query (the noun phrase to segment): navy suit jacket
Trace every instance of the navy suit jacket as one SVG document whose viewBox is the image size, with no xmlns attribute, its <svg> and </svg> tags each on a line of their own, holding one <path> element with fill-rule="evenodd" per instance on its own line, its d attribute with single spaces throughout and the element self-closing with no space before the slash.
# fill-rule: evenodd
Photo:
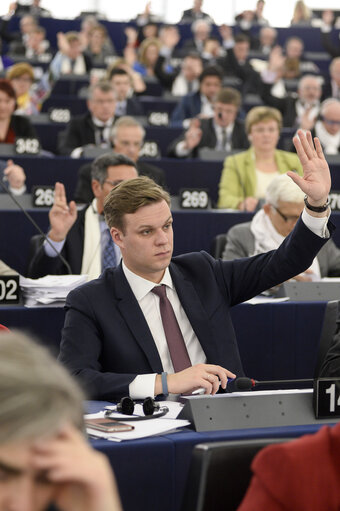
<svg viewBox="0 0 340 511">
<path fill-rule="evenodd" d="M 196 93 L 190 94 L 185 95 L 177 105 L 173 112 L 171 116 L 171 124 L 176 126 L 182 126 L 184 120 L 193 118 L 197 116 L 201 111 L 201 98 L 200 93 L 198 90 Z"/>
<path fill-rule="evenodd" d="M 128 386 L 138 374 L 161 373 L 163 368 L 156 346 L 143 314 L 120 266 L 103 272 L 101 277 L 75 289 L 67 297 L 65 323 L 62 334 L 60 359 L 72 373 L 83 381 L 92 399 L 117 400 L 129 392 Z M 217 260 L 204 252 L 186 254 L 173 258 L 169 269 L 181 303 L 205 353 L 208 363 L 218 364 L 242 376 L 243 371 L 229 308 L 300 273 L 310 266 L 315 256 L 326 241 L 312 233 L 300 220 L 293 231 L 277 250 L 249 258 L 230 261 Z M 254 326 L 249 324 L 249 336 Z"/>
</svg>

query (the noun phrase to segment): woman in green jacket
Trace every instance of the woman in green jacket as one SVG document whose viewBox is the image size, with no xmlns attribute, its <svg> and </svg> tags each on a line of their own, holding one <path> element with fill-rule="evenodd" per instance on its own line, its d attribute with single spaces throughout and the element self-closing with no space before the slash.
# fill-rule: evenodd
<svg viewBox="0 0 340 511">
<path fill-rule="evenodd" d="M 264 106 L 251 108 L 247 115 L 245 125 L 251 147 L 246 151 L 227 157 L 225 161 L 219 186 L 219 193 L 218 208 L 224 208 L 237 209 L 243 211 L 254 211 L 260 200 L 264 198 L 266 189 L 273 178 L 280 173 L 294 170 L 302 176 L 302 167 L 296 154 L 276 149 L 282 125 L 282 117 L 280 112 L 275 108 Z"/>
</svg>

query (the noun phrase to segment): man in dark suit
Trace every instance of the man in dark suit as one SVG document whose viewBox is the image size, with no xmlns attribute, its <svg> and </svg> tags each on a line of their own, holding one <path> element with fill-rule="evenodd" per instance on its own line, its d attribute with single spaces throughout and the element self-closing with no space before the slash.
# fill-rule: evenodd
<svg viewBox="0 0 340 511">
<path fill-rule="evenodd" d="M 312 75 L 306 75 L 301 78 L 298 83 L 298 89 L 297 94 L 287 95 L 281 98 L 272 95 L 271 90 L 276 78 L 277 70 L 273 71 L 269 68 L 269 72 L 265 72 L 262 75 L 261 97 L 265 104 L 274 107 L 281 111 L 283 118 L 283 127 L 297 128 L 300 124 L 303 117 L 307 117 L 310 121 L 314 121 L 320 111 L 320 100 L 322 92 L 320 77 Z"/>
<path fill-rule="evenodd" d="M 85 146 L 98 146 L 107 148 L 111 148 L 110 136 L 112 126 L 115 120 L 116 97 L 112 85 L 107 82 L 99 82 L 90 88 L 87 104 L 89 112 L 71 120 L 66 129 L 61 135 L 58 145 L 59 153 L 63 155 L 69 155 L 75 158 L 79 158 L 82 154 Z"/>
<path fill-rule="evenodd" d="M 144 114 L 142 106 L 136 97 L 128 97 L 131 90 L 131 78 L 125 70 L 118 68 L 113 68 L 110 73 L 109 80 L 113 88 L 114 92 L 116 96 L 116 104 L 115 115 L 118 117 L 127 115 L 136 116 L 141 116 Z"/>
<path fill-rule="evenodd" d="M 113 239 L 120 248 L 124 262 L 116 268 L 109 269 L 97 280 L 79 287 L 69 294 L 66 303 L 66 315 L 61 344 L 60 360 L 83 381 L 94 398 L 116 400 L 127 394 L 138 399 L 161 394 L 191 392 L 199 388 L 208 394 L 215 394 L 220 386 L 225 390 L 228 379 L 243 372 L 229 310 L 233 306 L 299 273 L 309 266 L 329 235 L 327 224 L 327 199 L 331 184 L 329 169 L 317 139 L 315 150 L 311 136 L 300 131 L 295 140 L 297 151 L 304 168 L 304 178 L 292 172 L 288 175 L 308 194 L 306 207 L 313 208 L 308 214 L 306 209 L 293 232 L 276 251 L 232 262 L 216 260 L 204 252 L 181 255 L 172 259 L 173 235 L 169 196 L 151 180 L 141 177 L 122 184 L 110 193 L 105 201 L 104 212 Z"/>
<path fill-rule="evenodd" d="M 200 86 L 199 90 L 193 94 L 188 94 L 182 98 L 174 110 L 171 116 L 171 121 L 173 125 L 188 127 L 191 119 L 197 116 L 204 118 L 211 117 L 213 114 L 213 104 L 222 86 L 222 72 L 217 66 L 211 66 L 204 69 L 199 78 Z"/>
<path fill-rule="evenodd" d="M 162 187 L 166 186 L 164 171 L 163 170 L 138 158 L 143 145 L 145 133 L 143 126 L 135 119 L 129 116 L 125 116 L 118 119 L 113 128 L 111 133 L 113 149 L 116 153 L 123 154 L 132 160 L 135 164 L 139 175 L 145 175 L 151 178 Z M 91 180 L 91 164 L 85 164 L 78 170 L 78 180 L 76 185 L 75 198 L 76 202 L 81 203 L 88 203 L 94 198 Z"/>
<path fill-rule="evenodd" d="M 183 136 L 173 142 L 168 151 L 168 156 L 173 157 L 197 157 L 199 149 L 206 147 L 218 150 L 230 151 L 234 149 L 247 149 L 249 146 L 248 138 L 245 132 L 243 123 L 236 118 L 241 104 L 241 95 L 236 89 L 228 88 L 224 88 L 219 92 L 214 105 L 214 117 L 207 119 L 193 119 L 190 127 Z"/>
<path fill-rule="evenodd" d="M 109 192 L 122 181 L 137 177 L 137 173 L 134 162 L 121 154 L 110 153 L 98 157 L 92 164 L 92 179 L 91 183 L 94 196 L 93 202 L 77 213 L 76 205 L 73 201 L 67 204 L 64 186 L 60 183 L 56 183 L 55 190 L 54 204 L 49 213 L 50 229 L 48 233 L 48 237 L 55 250 L 41 238 L 40 243 L 30 261 L 28 273 L 31 278 L 37 278 L 49 274 L 67 274 L 68 270 L 62 260 L 57 256 L 57 252 L 62 255 L 69 265 L 72 273 L 77 274 L 87 274 L 90 280 L 99 276 L 102 270 L 108 266 L 107 262 L 118 264 L 120 257 L 120 252 L 117 246 L 111 245 L 104 219 L 102 215 L 104 199 Z"/>
</svg>

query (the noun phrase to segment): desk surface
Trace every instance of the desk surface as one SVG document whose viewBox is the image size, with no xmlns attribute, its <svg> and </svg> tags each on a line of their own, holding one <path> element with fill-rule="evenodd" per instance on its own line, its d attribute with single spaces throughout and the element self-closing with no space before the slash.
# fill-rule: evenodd
<svg viewBox="0 0 340 511">
<path fill-rule="evenodd" d="M 90 441 L 93 446 L 107 455 L 115 472 L 122 500 L 124 511 L 151 511 L 179 511 L 180 509 L 189 468 L 192 449 L 197 443 L 258 438 L 282 438 L 297 437 L 307 433 L 312 433 L 320 429 L 320 424 L 311 426 L 287 427 L 222 431 L 199 433 L 187 428 L 175 433 L 133 441 L 117 443 L 101 440 Z M 102 407 L 92 402 L 90 411 L 96 411 Z"/>
</svg>

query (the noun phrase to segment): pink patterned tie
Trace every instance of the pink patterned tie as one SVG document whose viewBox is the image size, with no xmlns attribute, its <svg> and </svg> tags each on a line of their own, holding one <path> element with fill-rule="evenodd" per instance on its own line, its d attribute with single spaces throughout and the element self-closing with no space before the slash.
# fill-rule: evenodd
<svg viewBox="0 0 340 511">
<path fill-rule="evenodd" d="M 160 286 L 155 286 L 151 291 L 158 296 L 160 300 L 160 311 L 164 330 L 172 362 L 175 372 L 178 372 L 192 366 L 182 334 L 175 315 L 171 304 L 166 294 L 166 288 L 165 284 Z"/>
</svg>

